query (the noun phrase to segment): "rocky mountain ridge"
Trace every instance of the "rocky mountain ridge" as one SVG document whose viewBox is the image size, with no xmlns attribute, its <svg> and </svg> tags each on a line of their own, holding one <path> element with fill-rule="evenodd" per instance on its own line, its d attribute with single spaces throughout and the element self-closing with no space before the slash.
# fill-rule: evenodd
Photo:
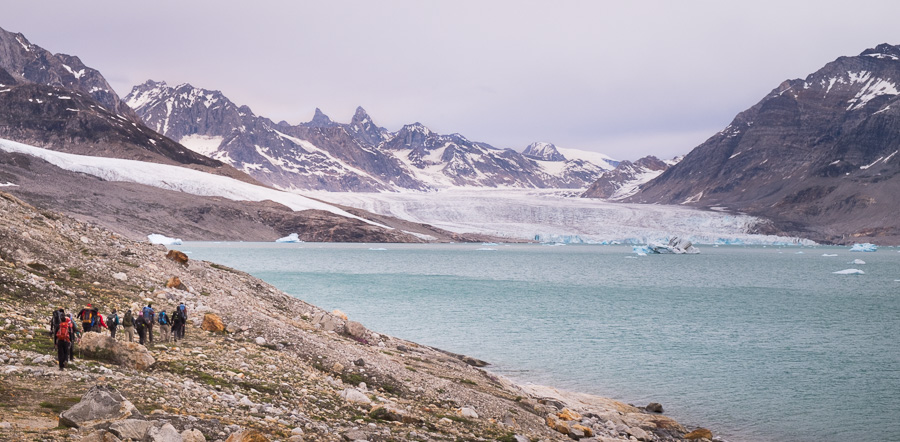
<svg viewBox="0 0 900 442">
<path fill-rule="evenodd" d="M 12 33 L 0 28 L 0 66 L 7 70 L 11 76 L 21 82 L 42 84 L 80 92 L 91 97 L 109 111 L 134 121 L 139 121 L 136 115 L 120 98 L 99 71 L 85 65 L 78 57 L 64 54 L 54 54 L 32 43 L 22 33 Z"/>
<path fill-rule="evenodd" d="M 237 270 L 208 262 L 180 259 L 160 246 L 131 241 L 98 227 L 49 211 L 39 211 L 8 194 L 0 193 L 0 361 L 0 438 L 8 440 L 68 440 L 237 441 L 436 440 L 579 440 L 607 442 L 617 440 L 674 441 L 698 436 L 660 413 L 660 405 L 639 408 L 606 399 L 565 393 L 549 388 L 521 388 L 479 367 L 483 362 L 371 331 L 338 312 L 325 312 Z M 63 371 L 57 370 L 47 326 L 51 310 L 62 307 L 71 312 L 90 302 L 106 314 L 113 308 L 135 310 L 150 301 L 157 310 L 170 310 L 181 301 L 187 305 L 189 321 L 184 341 L 166 343 L 155 330 L 156 340 L 146 347 L 125 343 L 121 331 L 116 341 L 103 333 L 86 333 L 76 345 L 76 359 Z"/>
<path fill-rule="evenodd" d="M 472 141 L 459 134 L 440 135 L 419 123 L 407 125 L 394 133 L 376 124 L 363 108 L 359 107 L 349 124 L 334 122 L 318 108 L 310 122 L 293 125 L 284 122 L 274 123 L 269 119 L 255 115 L 247 107 L 234 104 L 219 92 L 186 85 L 170 87 L 163 82 L 149 81 L 134 88 L 125 99 L 149 126 L 193 149 L 232 165 L 264 183 L 287 189 L 350 191 L 432 190 L 452 186 L 549 188 L 586 188 L 609 164 L 598 165 L 583 159 L 566 159 L 561 154 L 548 161 L 528 157 L 511 149 L 499 149 L 484 143 Z M 562 165 L 550 165 L 545 163 L 562 161 Z"/>
<path fill-rule="evenodd" d="M 655 178 L 670 167 L 680 161 L 681 157 L 666 161 L 660 160 L 654 156 L 647 156 L 632 162 L 626 160 L 619 163 L 614 170 L 604 172 L 581 196 L 587 198 L 600 198 L 612 200 L 620 200 L 628 197 L 639 191 L 640 186 Z"/>
<path fill-rule="evenodd" d="M 693 150 L 678 164 L 644 186 L 627 201 L 633 202 L 725 207 L 774 220 L 771 233 L 805 237 L 829 243 L 845 243 L 866 240 L 889 244 L 900 244 L 900 225 L 895 210 L 900 202 L 900 75 L 900 47 L 883 44 L 863 51 L 859 56 L 841 57 L 803 79 L 786 80 L 755 105 L 737 115 L 727 127 Z"/>
</svg>

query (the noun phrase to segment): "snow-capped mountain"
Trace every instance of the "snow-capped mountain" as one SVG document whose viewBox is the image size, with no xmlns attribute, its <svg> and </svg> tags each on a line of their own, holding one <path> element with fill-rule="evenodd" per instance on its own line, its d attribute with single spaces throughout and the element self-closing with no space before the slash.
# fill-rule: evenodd
<svg viewBox="0 0 900 442">
<path fill-rule="evenodd" d="M 654 156 L 647 156 L 633 162 L 627 161 L 620 162 L 615 169 L 604 172 L 600 176 L 582 196 L 588 198 L 602 198 L 612 200 L 621 200 L 634 194 L 639 190 L 640 186 L 657 177 L 671 166 L 678 163 L 682 157 L 666 161 L 660 160 Z"/>
<path fill-rule="evenodd" d="M 777 231 L 811 236 L 824 241 L 847 242 L 859 237 L 900 239 L 900 222 L 896 212 L 900 202 L 900 47 L 882 44 L 857 56 L 841 57 L 803 79 L 786 80 L 752 107 L 736 116 L 730 125 L 693 150 L 680 162 L 644 186 L 629 201 L 721 206 L 775 219 Z"/>
<path fill-rule="evenodd" d="M 530 158 L 511 149 L 499 149 L 484 143 L 472 141 L 459 134 L 440 135 L 419 123 L 407 125 L 393 133 L 377 125 L 364 109 L 358 108 L 349 124 L 334 122 L 318 108 L 310 122 L 292 125 L 282 121 L 276 124 L 266 118 L 256 115 L 247 107 L 234 104 L 219 92 L 194 87 L 187 84 L 171 87 L 162 82 L 149 81 L 134 88 L 125 100 L 149 126 L 198 152 L 230 164 L 263 182 L 285 189 L 356 191 L 430 190 L 451 187 L 584 188 L 591 184 L 610 163 L 596 164 L 581 158 L 569 160 L 557 157 L 549 161 Z"/>
<path fill-rule="evenodd" d="M 54 54 L 30 42 L 20 33 L 12 33 L 0 28 L 0 66 L 19 82 L 37 83 L 81 92 L 93 98 L 110 111 L 118 115 L 136 119 L 132 110 L 121 101 L 119 97 L 101 74 L 95 69 L 85 66 L 78 57 L 64 54 Z"/>
<path fill-rule="evenodd" d="M 526 147 L 526 148 L 522 153 L 525 157 L 543 161 L 565 161 L 566 157 L 559 152 L 554 144 L 543 142 L 536 142 Z"/>
</svg>

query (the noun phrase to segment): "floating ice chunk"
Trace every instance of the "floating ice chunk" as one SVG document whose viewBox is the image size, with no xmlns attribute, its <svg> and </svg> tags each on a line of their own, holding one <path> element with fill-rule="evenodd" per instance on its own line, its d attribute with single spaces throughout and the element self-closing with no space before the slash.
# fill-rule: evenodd
<svg viewBox="0 0 900 442">
<path fill-rule="evenodd" d="M 860 259 L 856 259 L 851 262 L 847 263 L 849 264 L 853 264 L 858 265 L 866 264 L 866 262 Z"/>
<path fill-rule="evenodd" d="M 369 248 L 370 251 L 385 251 L 388 249 L 384 248 Z"/>
<path fill-rule="evenodd" d="M 826 257 L 835 257 L 839 255 L 835 254 L 824 254 L 821 256 Z"/>
<path fill-rule="evenodd" d="M 167 237 L 163 235 L 159 234 L 151 234 L 147 236 L 149 241 L 153 244 L 172 245 L 179 245 L 183 244 L 181 239 Z"/>
<path fill-rule="evenodd" d="M 869 243 L 857 243 L 852 246 L 850 250 L 852 252 L 873 252 L 877 251 L 877 246 L 873 244 Z"/>
<path fill-rule="evenodd" d="M 668 244 L 660 244 L 651 242 L 644 246 L 642 250 L 643 253 L 665 254 L 700 254 L 699 249 L 693 246 L 691 241 L 675 236 L 669 240 Z"/>
<path fill-rule="evenodd" d="M 804 254 L 804 252 L 802 251 L 797 251 L 799 252 L 795 252 L 795 254 Z"/>
<path fill-rule="evenodd" d="M 291 233 L 290 235 L 275 240 L 276 243 L 298 243 L 302 242 L 299 238 L 299 237 L 297 233 Z"/>
<path fill-rule="evenodd" d="M 498 249 L 486 247 L 482 247 L 482 248 L 475 249 L 478 251 L 495 251 Z"/>
<path fill-rule="evenodd" d="M 637 254 L 639 256 L 645 256 L 650 253 L 655 253 L 650 250 L 649 246 L 645 245 L 636 245 L 632 247 L 632 249 L 633 253 Z"/>
<path fill-rule="evenodd" d="M 834 272 L 832 273 L 834 274 L 849 275 L 861 274 L 865 274 L 865 272 L 861 270 L 857 269 L 844 269 L 846 270 L 842 270 Z"/>
</svg>

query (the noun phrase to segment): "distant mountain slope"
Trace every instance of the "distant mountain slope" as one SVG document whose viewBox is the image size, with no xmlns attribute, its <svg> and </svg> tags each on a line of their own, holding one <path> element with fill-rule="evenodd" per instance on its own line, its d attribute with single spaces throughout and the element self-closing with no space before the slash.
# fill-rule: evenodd
<svg viewBox="0 0 900 442">
<path fill-rule="evenodd" d="M 774 221 L 774 231 L 794 235 L 806 235 L 823 241 L 850 242 L 862 239 L 879 239 L 883 242 L 900 242 L 900 218 L 896 215 L 900 202 L 900 56 L 900 47 L 883 44 L 852 57 L 841 57 L 805 78 L 785 81 L 753 107 L 737 115 L 730 125 L 690 152 L 683 160 L 643 187 L 630 201 L 725 207 L 767 217 Z"/>
<path fill-rule="evenodd" d="M 614 170 L 604 172 L 581 197 L 590 198 L 600 198 L 618 200 L 626 198 L 639 191 L 640 186 L 655 178 L 680 160 L 680 158 L 668 161 L 663 161 L 653 156 L 647 156 L 634 162 L 626 161 L 620 162 Z"/>
<path fill-rule="evenodd" d="M 584 159 L 546 161 L 529 157 L 510 149 L 498 149 L 484 143 L 471 141 L 458 134 L 440 135 L 417 123 L 405 126 L 394 134 L 376 125 L 364 109 L 358 108 L 349 124 L 336 123 L 318 109 L 310 122 L 293 125 L 283 122 L 276 124 L 266 118 L 255 115 L 248 107 L 236 105 L 219 92 L 182 85 L 170 87 L 163 82 L 149 81 L 134 88 L 125 100 L 149 126 L 197 151 L 228 163 L 261 181 L 281 188 L 341 191 L 362 191 L 425 190 L 459 186 L 481 187 L 584 188 L 591 184 L 608 164 L 597 165 Z"/>
<path fill-rule="evenodd" d="M 111 112 L 137 121 L 137 117 L 131 109 L 123 103 L 117 94 L 98 71 L 84 65 L 78 57 L 64 54 L 53 54 L 37 45 L 32 44 L 20 33 L 12 33 L 0 28 L 0 67 L 6 70 L 19 81 L 53 86 L 80 92 L 90 96 Z"/>
</svg>

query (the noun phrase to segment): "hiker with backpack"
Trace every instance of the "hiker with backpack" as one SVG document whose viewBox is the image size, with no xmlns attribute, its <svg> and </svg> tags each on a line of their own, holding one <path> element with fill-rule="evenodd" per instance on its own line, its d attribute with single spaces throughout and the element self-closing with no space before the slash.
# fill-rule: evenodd
<svg viewBox="0 0 900 442">
<path fill-rule="evenodd" d="M 79 341 L 82 335 L 82 331 L 78 329 L 78 324 L 73 317 L 71 313 L 67 313 L 66 316 L 67 321 L 71 324 L 74 337 L 68 344 L 68 350 L 69 362 L 74 361 L 74 348 L 75 344 Z"/>
<path fill-rule="evenodd" d="M 162 338 L 164 342 L 169 342 L 170 323 L 169 318 L 165 310 L 162 310 L 158 316 L 158 323 L 160 327 L 160 333 Z"/>
<path fill-rule="evenodd" d="M 74 329 L 74 323 L 69 317 L 64 321 L 60 322 L 57 331 L 55 335 L 56 339 L 56 345 L 58 362 L 60 370 L 64 370 L 66 363 L 73 359 L 71 354 L 73 348 L 72 344 L 75 340 L 76 335 Z"/>
<path fill-rule="evenodd" d="M 126 312 L 122 321 L 122 325 L 126 334 L 128 342 L 133 342 L 134 333 L 134 329 L 135 323 L 133 314 L 130 308 L 125 311 Z"/>
<path fill-rule="evenodd" d="M 153 340 L 153 327 L 155 319 L 155 312 L 150 303 L 142 309 L 142 316 L 144 320 L 144 325 L 146 329 L 148 337 L 148 341 L 152 346 Z"/>
<path fill-rule="evenodd" d="M 139 344 L 146 345 L 147 325 L 143 315 L 139 315 L 134 318 L 134 327 L 138 334 L 139 338 Z"/>
<path fill-rule="evenodd" d="M 50 322 L 51 334 L 53 341 L 55 347 L 57 342 L 56 334 L 58 330 L 61 323 L 65 321 L 66 317 L 65 311 L 63 307 L 58 307 L 58 309 L 53 311 L 52 317 Z"/>
<path fill-rule="evenodd" d="M 76 317 L 81 321 L 82 325 L 82 329 L 84 332 L 93 331 L 94 324 L 96 323 L 95 310 L 89 302 L 84 309 L 80 311 Z"/>
<path fill-rule="evenodd" d="M 108 319 L 108 324 L 111 338 L 115 340 L 116 336 L 117 329 L 120 324 L 120 319 L 117 313 L 116 309 L 113 309 Z"/>
<path fill-rule="evenodd" d="M 184 313 L 178 308 L 176 308 L 173 313 L 172 318 L 172 323 L 171 328 L 173 339 L 176 343 L 178 339 L 183 338 L 182 328 L 184 324 Z"/>
</svg>

